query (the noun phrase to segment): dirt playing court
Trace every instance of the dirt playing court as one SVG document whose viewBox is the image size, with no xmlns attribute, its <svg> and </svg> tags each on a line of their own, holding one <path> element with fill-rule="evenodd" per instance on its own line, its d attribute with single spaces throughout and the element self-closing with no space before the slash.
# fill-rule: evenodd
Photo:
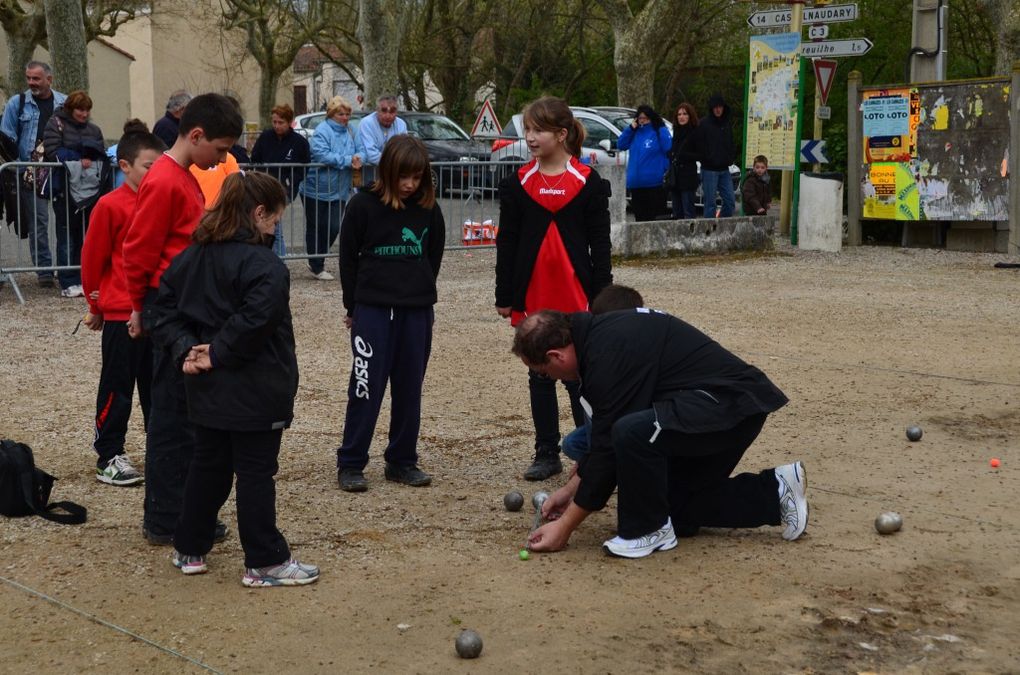
<svg viewBox="0 0 1020 675">
<path fill-rule="evenodd" d="M 783 542 L 779 527 L 748 531 L 707 531 L 670 551 L 636 561 L 608 558 L 599 544 L 614 533 L 614 507 L 589 518 L 563 553 L 517 558 L 532 518 L 531 492 L 557 487 L 561 479 L 531 485 L 519 478 L 532 453 L 524 367 L 508 353 L 511 333 L 492 308 L 493 251 L 449 251 L 444 264 L 423 417 L 422 466 L 435 476 L 432 488 L 415 489 L 384 482 L 380 454 L 389 416 L 385 407 L 367 474 L 371 490 L 360 495 L 338 491 L 334 463 L 343 421 L 350 358 L 341 319 L 338 284 L 313 281 L 302 264 L 292 264 L 292 301 L 301 371 L 296 421 L 285 435 L 278 484 L 279 522 L 298 556 L 323 568 L 319 584 L 297 589 L 244 590 L 232 500 L 224 513 L 233 535 L 210 554 L 210 574 L 186 578 L 169 564 L 169 549 L 147 546 L 140 534 L 143 489 L 103 486 L 94 480 L 90 425 L 99 366 L 99 336 L 84 329 L 70 335 L 85 306 L 21 278 L 29 304 L 18 307 L 9 288 L 0 291 L 0 436 L 30 443 L 40 466 L 59 476 L 53 495 L 89 506 L 89 523 L 76 528 L 33 519 L 0 519 L 0 673 L 208 672 L 660 672 L 1016 672 L 1020 658 L 1020 516 L 1016 507 L 1020 474 L 1020 274 L 991 267 L 1000 256 L 869 247 L 833 254 L 803 253 L 782 245 L 767 256 L 619 264 L 615 280 L 639 288 L 649 304 L 686 319 L 767 373 L 792 400 L 769 421 L 740 467 L 751 472 L 801 458 L 807 467 L 812 521 L 801 541 Z M 480 660 L 462 662 L 453 651 L 454 638 L 462 627 L 475 628 L 486 642 Z M 871 523 L 885 509 L 903 513 L 903 531 L 881 537 Z M 524 492 L 529 504 L 519 513 L 505 512 L 501 497 L 512 488 Z M 129 435 L 129 454 L 141 464 L 140 413 Z M 925 429 L 920 443 L 907 442 L 903 429 L 914 422 Z M 72 610 L 109 622 L 152 642 L 135 639 Z M 12 582 L 64 603 L 56 606 Z"/>
</svg>

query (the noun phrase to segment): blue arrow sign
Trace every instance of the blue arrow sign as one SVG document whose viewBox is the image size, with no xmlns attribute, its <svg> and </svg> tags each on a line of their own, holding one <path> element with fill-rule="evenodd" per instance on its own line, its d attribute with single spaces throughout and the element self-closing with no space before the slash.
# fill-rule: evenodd
<svg viewBox="0 0 1020 675">
<path fill-rule="evenodd" d="M 824 153 L 825 149 L 825 140 L 801 140 L 801 162 L 806 163 L 828 163 L 829 161 Z"/>
</svg>

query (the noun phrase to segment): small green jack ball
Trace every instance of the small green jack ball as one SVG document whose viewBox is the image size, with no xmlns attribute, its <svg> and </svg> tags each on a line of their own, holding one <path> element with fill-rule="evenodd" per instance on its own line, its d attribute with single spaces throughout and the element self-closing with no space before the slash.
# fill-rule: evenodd
<svg viewBox="0 0 1020 675">
<path fill-rule="evenodd" d="M 528 550 L 527 549 L 523 549 L 519 552 L 519 556 L 520 560 L 525 561 L 529 559 L 530 555 Z"/>
</svg>

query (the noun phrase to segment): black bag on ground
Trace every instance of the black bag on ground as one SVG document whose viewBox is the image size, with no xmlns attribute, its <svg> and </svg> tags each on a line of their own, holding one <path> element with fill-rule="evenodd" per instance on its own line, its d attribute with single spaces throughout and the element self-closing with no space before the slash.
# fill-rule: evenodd
<svg viewBox="0 0 1020 675">
<path fill-rule="evenodd" d="M 51 521 L 64 524 L 81 524 L 87 520 L 87 508 L 69 501 L 48 503 L 53 483 L 56 479 L 49 474 L 35 467 L 33 454 L 31 448 L 24 444 L 5 439 L 0 441 L 0 514 L 13 517 L 37 515 Z M 57 513 L 58 508 L 66 513 Z"/>
</svg>

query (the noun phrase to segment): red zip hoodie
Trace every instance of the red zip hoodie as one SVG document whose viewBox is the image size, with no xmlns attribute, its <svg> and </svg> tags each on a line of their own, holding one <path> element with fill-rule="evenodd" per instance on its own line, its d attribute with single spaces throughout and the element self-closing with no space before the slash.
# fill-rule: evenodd
<svg viewBox="0 0 1020 675">
<path fill-rule="evenodd" d="M 81 254 L 81 267 L 82 284 L 90 313 L 104 316 L 104 321 L 128 321 L 132 307 L 124 278 L 122 249 L 125 235 L 134 214 L 138 194 L 129 185 L 125 184 L 99 199 L 91 215 Z M 89 299 L 90 293 L 99 290 L 99 301 Z"/>
<path fill-rule="evenodd" d="M 198 183 L 188 170 L 184 168 L 168 155 L 164 154 L 150 169 L 139 186 L 136 209 L 123 243 L 123 266 L 127 289 L 133 310 L 141 312 L 146 291 L 158 288 L 161 276 L 175 256 L 191 244 L 191 237 L 204 212 L 204 198 Z"/>
</svg>

